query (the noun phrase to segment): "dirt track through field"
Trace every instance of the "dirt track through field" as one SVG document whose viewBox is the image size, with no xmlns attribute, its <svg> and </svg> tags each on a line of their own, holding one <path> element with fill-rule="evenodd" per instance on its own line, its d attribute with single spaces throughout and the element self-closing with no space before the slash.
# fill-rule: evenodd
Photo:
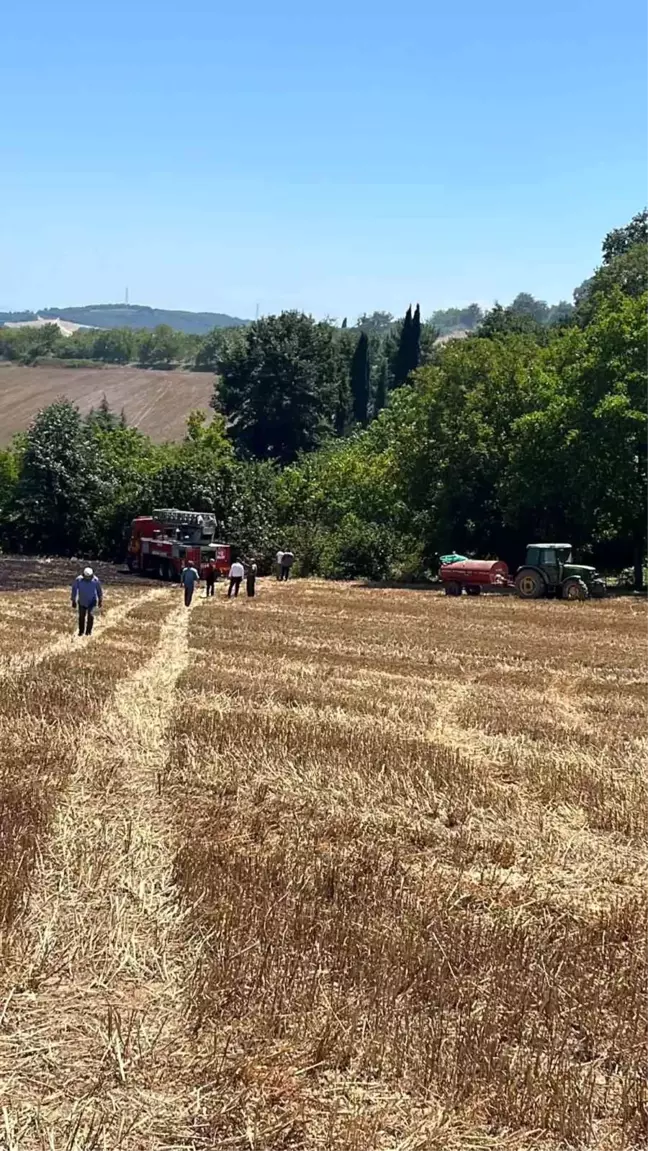
<svg viewBox="0 0 648 1151">
<path fill-rule="evenodd" d="M 17 978 L 5 988 L 4 1004 L 0 1004 L 0 1092 L 5 1109 L 5 1147 L 22 1151 L 43 1147 L 83 1148 L 196 1146 L 191 1139 L 191 1092 L 182 1088 L 191 1072 L 184 1021 L 181 1016 L 183 965 L 191 941 L 185 938 L 173 888 L 172 852 L 159 785 L 167 754 L 166 731 L 173 707 L 175 684 L 188 662 L 188 611 L 172 602 L 151 660 L 120 684 L 98 720 L 84 729 L 70 784 L 59 809 L 53 839 L 42 864 L 41 878 L 15 951 Z"/>
<path fill-rule="evenodd" d="M 135 608 L 164 594 L 160 588 L 153 588 L 123 602 L 97 613 L 93 633 L 90 638 L 78 636 L 76 611 L 70 618 L 70 632 L 43 646 L 36 650 L 14 656 L 4 661 L 0 658 L 0 678 L 36 666 L 46 659 L 71 652 L 81 643 L 85 644 L 97 642 L 106 626 L 114 627 L 122 623 Z"/>
</svg>

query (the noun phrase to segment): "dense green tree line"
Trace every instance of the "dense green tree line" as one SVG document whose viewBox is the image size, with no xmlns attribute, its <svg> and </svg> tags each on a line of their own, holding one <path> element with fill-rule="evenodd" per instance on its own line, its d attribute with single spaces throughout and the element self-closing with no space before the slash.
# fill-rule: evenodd
<svg viewBox="0 0 648 1151">
<path fill-rule="evenodd" d="M 26 364 L 35 364 L 43 360 L 59 360 L 65 364 L 101 362 L 111 364 L 125 364 L 134 363 L 142 367 L 171 368 L 178 366 L 193 367 L 205 337 L 178 332 L 167 325 L 161 325 L 152 330 L 134 330 L 130 328 L 98 329 L 80 329 L 71 336 L 65 336 L 55 323 L 49 323 L 39 327 L 9 328 L 0 326 L 0 357 Z"/>
<path fill-rule="evenodd" d="M 550 324 L 519 307 L 493 309 L 468 338 L 438 345 L 416 307 L 398 324 L 385 312 L 362 317 L 356 327 L 320 323 L 295 311 L 265 318 L 233 331 L 210 333 L 196 353 L 218 376 L 212 421 L 192 412 L 182 443 L 156 445 L 103 406 L 85 418 L 64 400 L 41 412 L 30 429 L 0 455 L 0 529 L 4 546 L 35 551 L 82 552 L 120 558 L 131 517 L 160 504 L 216 511 L 223 538 L 268 560 L 276 546 L 292 546 L 303 570 L 324 575 L 419 578 L 435 570 L 439 554 L 452 549 L 519 562 L 526 542 L 538 537 L 564 537 L 606 567 L 634 565 L 639 579 L 646 550 L 646 448 L 647 266 L 646 213 L 606 237 L 601 267 L 576 291 L 574 307 Z M 167 333 L 161 332 L 156 354 L 161 355 Z"/>
</svg>

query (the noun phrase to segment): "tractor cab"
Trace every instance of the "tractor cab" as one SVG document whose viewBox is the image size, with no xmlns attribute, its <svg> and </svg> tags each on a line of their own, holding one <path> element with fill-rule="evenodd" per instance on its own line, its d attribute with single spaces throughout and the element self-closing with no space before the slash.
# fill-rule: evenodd
<svg viewBox="0 0 648 1151">
<path fill-rule="evenodd" d="M 606 591 L 605 584 L 593 566 L 572 563 L 572 546 L 567 543 L 534 543 L 527 546 L 525 564 L 517 570 L 515 582 L 516 589 L 521 598 L 539 598 L 547 594 L 555 594 L 566 599 L 584 599 L 591 595 L 596 598 L 602 598 Z"/>
<path fill-rule="evenodd" d="M 528 545 L 526 554 L 525 567 L 540 568 L 544 573 L 548 584 L 555 587 L 561 582 L 561 574 L 565 565 L 570 563 L 572 556 L 571 545 L 567 544 L 540 543 Z"/>
</svg>

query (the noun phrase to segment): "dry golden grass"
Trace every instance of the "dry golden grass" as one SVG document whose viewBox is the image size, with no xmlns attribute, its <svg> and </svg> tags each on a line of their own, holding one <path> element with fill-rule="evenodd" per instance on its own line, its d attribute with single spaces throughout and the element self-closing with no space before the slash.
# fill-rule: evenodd
<svg viewBox="0 0 648 1151">
<path fill-rule="evenodd" d="M 256 604 L 220 605 L 191 617 L 195 660 L 183 677 L 167 778 L 178 826 L 177 878 L 192 923 L 204 939 L 189 995 L 204 1054 L 204 1104 L 214 1145 L 265 1148 L 434 1148 L 480 1146 L 638 1147 L 646 1135 L 643 998 L 645 841 L 645 610 L 628 601 L 578 606 L 494 600 L 457 602 L 405 591 L 372 591 L 313 583 L 286 588 L 270 585 Z"/>
<path fill-rule="evenodd" d="M 640 1148 L 648 1136 L 645 1053 L 646 708 L 645 607 L 630 600 L 568 605 L 494 599 L 455 601 L 425 592 L 376 590 L 306 581 L 284 585 L 262 580 L 257 600 L 197 602 L 188 614 L 168 587 L 136 600 L 128 590 L 110 590 L 113 613 L 89 644 L 74 644 L 65 633 L 72 623 L 65 592 L 48 592 L 43 604 L 56 605 L 31 649 L 11 648 L 24 594 L 0 602 L 0 653 L 12 671 L 0 679 L 0 818 L 2 957 L 0 988 L 0 1147 L 75 1151 L 231 1148 L 252 1151 L 404 1151 Z"/>
</svg>

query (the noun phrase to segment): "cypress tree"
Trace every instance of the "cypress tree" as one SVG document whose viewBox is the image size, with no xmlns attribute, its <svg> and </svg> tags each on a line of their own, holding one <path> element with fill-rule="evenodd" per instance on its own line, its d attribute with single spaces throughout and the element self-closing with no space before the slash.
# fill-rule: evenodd
<svg viewBox="0 0 648 1151">
<path fill-rule="evenodd" d="M 351 365 L 351 387 L 353 407 L 353 415 L 356 422 L 365 425 L 368 421 L 369 389 L 369 347 L 367 334 L 362 332 L 359 338 L 353 357 Z"/>
<path fill-rule="evenodd" d="M 385 407 L 387 399 L 388 385 L 388 378 L 389 368 L 387 359 L 383 358 L 381 362 L 377 379 L 373 405 L 373 410 L 374 418 Z"/>
<path fill-rule="evenodd" d="M 407 309 L 401 330 L 399 343 L 394 362 L 393 373 L 393 387 L 397 388 L 404 384 L 411 369 L 411 355 L 413 322 L 411 304 Z"/>
<path fill-rule="evenodd" d="M 347 328 L 347 319 L 345 316 L 340 327 L 344 330 L 348 329 Z"/>
<path fill-rule="evenodd" d="M 410 363 L 409 372 L 415 371 L 419 365 L 421 353 L 421 320 L 420 305 L 417 303 L 412 322 L 410 346 Z"/>
</svg>

